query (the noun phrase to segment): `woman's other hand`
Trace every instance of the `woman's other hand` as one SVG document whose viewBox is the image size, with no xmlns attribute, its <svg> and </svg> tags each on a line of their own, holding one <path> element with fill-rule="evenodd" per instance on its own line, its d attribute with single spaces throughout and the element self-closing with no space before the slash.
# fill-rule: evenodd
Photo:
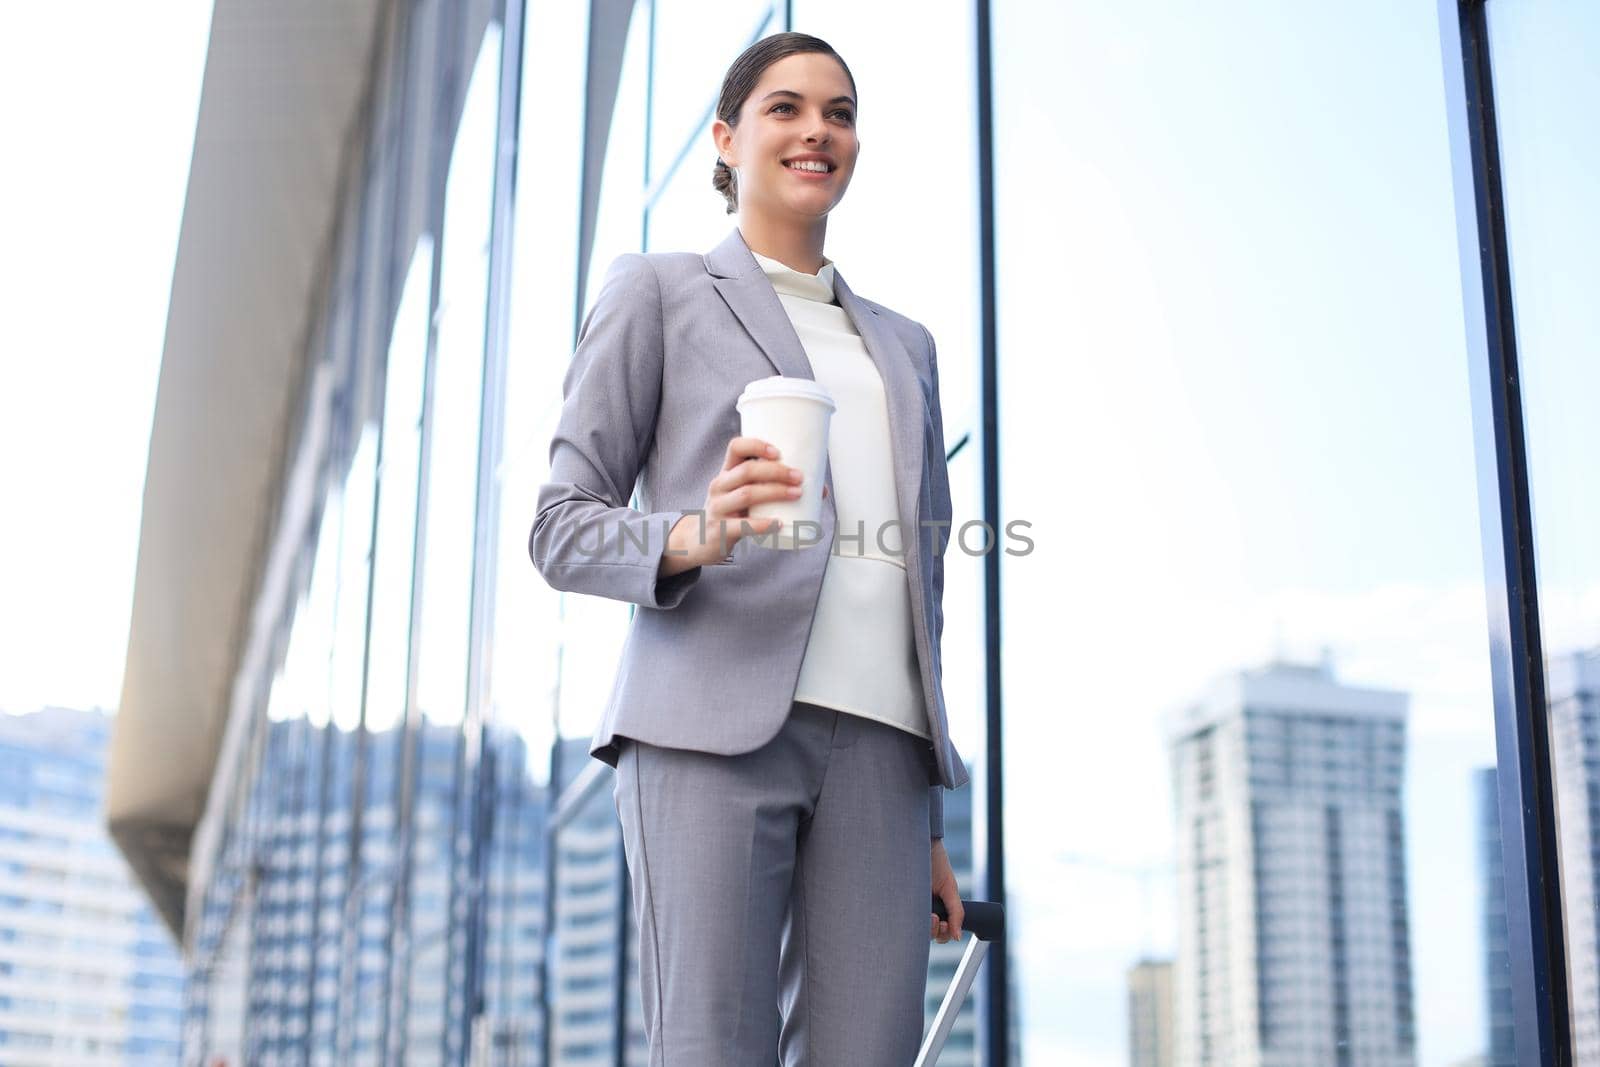
<svg viewBox="0 0 1600 1067">
<path fill-rule="evenodd" d="M 671 529 L 661 568 L 664 575 L 720 562 L 746 532 L 766 536 L 778 528 L 780 520 L 773 518 L 749 518 L 749 507 L 766 502 L 796 500 L 801 494 L 802 472 L 781 462 L 776 448 L 762 439 L 741 435 L 728 441 L 723 469 L 710 481 L 702 515 L 686 514 Z"/>
<path fill-rule="evenodd" d="M 956 878 L 942 839 L 933 839 L 931 847 L 932 889 L 944 904 L 949 920 L 941 920 L 936 912 L 930 912 L 930 938 L 942 944 L 961 938 L 964 913 Z"/>
</svg>

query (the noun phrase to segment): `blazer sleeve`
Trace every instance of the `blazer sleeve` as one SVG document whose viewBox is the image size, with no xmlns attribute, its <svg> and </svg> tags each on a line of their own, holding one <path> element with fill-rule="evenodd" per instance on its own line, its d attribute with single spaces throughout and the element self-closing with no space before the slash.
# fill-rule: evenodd
<svg viewBox="0 0 1600 1067">
<path fill-rule="evenodd" d="M 647 257 L 629 252 L 612 261 L 597 297 L 581 326 L 576 349 L 564 379 L 562 408 L 551 444 L 549 479 L 540 487 L 529 542 L 531 561 L 554 589 L 595 595 L 656 609 L 674 609 L 700 577 L 700 566 L 663 578 L 657 576 L 671 527 L 694 509 L 643 513 L 628 505 L 640 468 L 654 440 L 664 365 L 662 305 L 658 279 Z"/>
<path fill-rule="evenodd" d="M 942 668 L 942 649 L 944 574 L 944 554 L 953 531 L 951 527 L 952 513 L 935 342 L 930 332 L 922 326 L 927 341 L 931 383 L 931 417 L 933 438 L 930 450 L 930 502 L 933 520 L 940 524 L 933 527 L 935 541 L 932 568 L 934 614 L 932 641 L 939 653 L 936 657 Z M 943 818 L 943 785 L 930 786 L 930 838 L 936 839 L 944 837 Z"/>
</svg>

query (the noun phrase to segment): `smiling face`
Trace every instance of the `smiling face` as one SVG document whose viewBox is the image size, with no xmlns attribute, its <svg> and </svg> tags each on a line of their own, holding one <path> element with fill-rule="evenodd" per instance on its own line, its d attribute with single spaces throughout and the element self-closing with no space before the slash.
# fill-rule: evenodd
<svg viewBox="0 0 1600 1067">
<path fill-rule="evenodd" d="M 743 218 L 755 212 L 776 222 L 822 219 L 840 201 L 850 181 L 858 152 L 855 91 L 843 67 L 831 55 L 801 52 L 771 63 L 741 106 L 738 125 L 732 128 L 720 118 L 713 124 L 713 135 L 721 159 L 736 170 L 739 211 Z"/>
</svg>

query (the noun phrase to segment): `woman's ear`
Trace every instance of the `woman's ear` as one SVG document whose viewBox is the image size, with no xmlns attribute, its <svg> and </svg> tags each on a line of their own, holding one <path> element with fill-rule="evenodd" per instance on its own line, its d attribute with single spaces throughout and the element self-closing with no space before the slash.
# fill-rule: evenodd
<svg viewBox="0 0 1600 1067">
<path fill-rule="evenodd" d="M 737 161 L 733 151 L 733 143 L 732 130 L 724 120 L 719 118 L 714 121 L 711 133 L 717 153 L 724 163 L 731 168 L 737 167 Z"/>
</svg>

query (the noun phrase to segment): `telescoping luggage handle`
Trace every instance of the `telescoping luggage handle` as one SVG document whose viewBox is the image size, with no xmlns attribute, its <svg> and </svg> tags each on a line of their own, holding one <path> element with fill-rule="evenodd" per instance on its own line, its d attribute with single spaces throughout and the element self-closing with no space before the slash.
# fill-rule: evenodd
<svg viewBox="0 0 1600 1067">
<path fill-rule="evenodd" d="M 991 942 L 1003 940 L 1005 923 L 1004 906 L 994 902 L 973 900 L 962 900 L 964 915 L 962 925 L 963 934 L 969 932 L 982 941 Z M 932 899 L 932 910 L 941 919 L 948 919 L 947 910 L 941 898 L 935 895 Z"/>
<path fill-rule="evenodd" d="M 992 943 L 1003 940 L 1005 929 L 1004 906 L 996 902 L 963 900 L 962 932 L 971 936 L 955 974 L 918 1054 L 914 1067 L 934 1067 L 948 1040 L 955 1020 L 968 995 L 978 970 Z M 949 917 L 941 899 L 934 895 L 931 910 L 943 920 Z"/>
</svg>

